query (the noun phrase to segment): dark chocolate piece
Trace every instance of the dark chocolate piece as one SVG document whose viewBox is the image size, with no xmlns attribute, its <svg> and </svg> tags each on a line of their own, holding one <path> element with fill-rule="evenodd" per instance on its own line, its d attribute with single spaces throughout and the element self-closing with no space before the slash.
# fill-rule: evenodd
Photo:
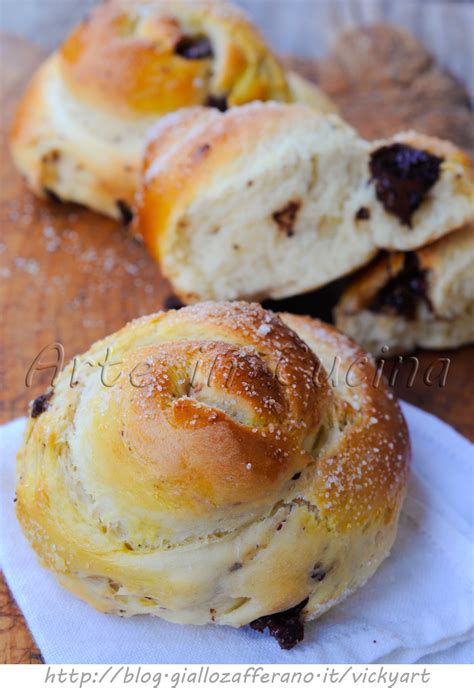
<svg viewBox="0 0 474 688">
<path fill-rule="evenodd" d="M 370 213 L 370 209 L 366 207 L 362 206 L 364 207 L 359 208 L 355 216 L 356 220 L 366 220 L 370 219 L 371 214 Z"/>
<path fill-rule="evenodd" d="M 327 572 L 325 568 L 323 566 L 321 562 L 317 562 L 313 567 L 311 574 L 311 579 L 316 580 L 314 581 L 321 582 L 326 576 Z"/>
<path fill-rule="evenodd" d="M 171 309 L 178 310 L 186 305 L 176 296 L 177 295 L 171 294 L 165 299 L 164 306 L 167 311 Z"/>
<path fill-rule="evenodd" d="M 432 307 L 426 293 L 426 272 L 420 268 L 417 256 L 414 252 L 406 252 L 403 269 L 388 281 L 377 294 L 368 308 L 375 313 L 382 312 L 394 313 L 410 320 L 415 318 L 419 303 L 424 300 L 430 309 Z"/>
<path fill-rule="evenodd" d="M 268 629 L 271 636 L 275 638 L 282 649 L 288 650 L 304 639 L 304 623 L 300 615 L 307 603 L 309 598 L 306 598 L 296 606 L 285 611 L 261 617 L 255 620 L 250 623 L 251 628 L 261 633 Z"/>
<path fill-rule="evenodd" d="M 53 394 L 52 390 L 48 392 L 37 397 L 33 402 L 31 408 L 31 417 L 36 418 L 48 409 L 50 405 L 49 402 Z"/>
<path fill-rule="evenodd" d="M 116 200 L 116 205 L 120 213 L 122 223 L 126 226 L 132 221 L 133 217 L 133 213 L 129 205 L 124 201 L 120 199 Z"/>
<path fill-rule="evenodd" d="M 294 225 L 298 211 L 300 207 L 300 202 L 292 201 L 286 206 L 278 211 L 274 212 L 272 216 L 274 221 L 276 222 L 279 228 L 286 233 L 288 237 L 294 236 Z"/>
<path fill-rule="evenodd" d="M 210 95 L 206 102 L 206 106 L 215 108 L 224 113 L 228 108 L 228 104 L 226 96 Z"/>
<path fill-rule="evenodd" d="M 197 148 L 195 152 L 194 157 L 198 158 L 203 157 L 207 155 L 211 149 L 211 145 L 208 143 L 204 143 Z"/>
<path fill-rule="evenodd" d="M 372 177 L 375 181 L 376 195 L 387 211 L 395 215 L 400 219 L 401 223 L 411 227 L 412 216 L 422 203 L 427 193 L 439 178 L 441 165 L 444 160 L 439 157 L 405 144 L 397 143 L 382 147 L 372 153 L 369 165 Z"/>
<path fill-rule="evenodd" d="M 175 49 L 175 53 L 185 59 L 192 60 L 200 60 L 214 57 L 211 43 L 208 37 L 200 35 L 202 36 L 183 36 L 176 45 Z"/>
</svg>

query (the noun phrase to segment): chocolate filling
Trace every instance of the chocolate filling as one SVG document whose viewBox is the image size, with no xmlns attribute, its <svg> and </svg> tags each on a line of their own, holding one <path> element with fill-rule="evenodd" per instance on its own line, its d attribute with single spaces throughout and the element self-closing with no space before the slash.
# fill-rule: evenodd
<svg viewBox="0 0 474 688">
<path fill-rule="evenodd" d="M 370 219 L 370 209 L 366 207 L 363 206 L 358 209 L 355 216 L 356 220 L 366 220 Z"/>
<path fill-rule="evenodd" d="M 417 149 L 405 144 L 397 143 L 388 146 L 384 146 L 375 151 L 371 155 L 369 166 L 372 177 L 375 181 L 376 195 L 387 211 L 397 216 L 402 223 L 410 227 L 414 212 L 419 208 L 428 192 L 438 179 L 440 174 L 440 167 L 443 159 L 427 152 Z"/>
<path fill-rule="evenodd" d="M 175 47 L 175 53 L 185 59 L 192 60 L 200 60 L 214 57 L 211 43 L 208 37 L 204 36 L 183 36 L 178 42 Z"/>
<path fill-rule="evenodd" d="M 133 217 L 133 213 L 130 207 L 127 203 L 120 199 L 116 200 L 116 205 L 119 211 L 121 216 L 121 220 L 124 225 L 128 225 L 132 221 Z"/>
<path fill-rule="evenodd" d="M 217 109 L 222 112 L 225 112 L 228 108 L 228 104 L 226 96 L 209 95 L 208 100 L 207 98 L 206 104 L 208 107 L 212 107 Z"/>
<path fill-rule="evenodd" d="M 37 397 L 33 402 L 31 408 L 31 417 L 36 418 L 48 409 L 50 405 L 49 402 L 53 394 L 53 391 L 50 391 Z"/>
<path fill-rule="evenodd" d="M 290 237 L 294 235 L 294 226 L 298 212 L 300 207 L 300 203 L 296 201 L 291 201 L 285 207 L 278 211 L 274 212 L 272 216 L 274 221 L 276 222 L 280 230 L 286 233 L 287 237 Z"/>
<path fill-rule="evenodd" d="M 414 252 L 406 252 L 403 269 L 388 281 L 376 295 L 368 309 L 374 312 L 382 312 L 399 315 L 410 320 L 415 319 L 418 306 L 422 300 L 431 308 L 426 292 L 426 272 L 420 268 L 417 256 Z"/>
<path fill-rule="evenodd" d="M 292 648 L 304 638 L 304 623 L 300 615 L 308 601 L 308 597 L 296 606 L 285 611 L 261 617 L 255 620 L 250 623 L 251 628 L 261 633 L 268 629 L 271 636 L 275 638 L 282 649 L 288 650 Z"/>
<path fill-rule="evenodd" d="M 184 306 L 184 303 L 176 296 L 177 295 L 171 294 L 165 299 L 164 306 L 167 311 L 171 309 L 178 310 Z"/>
</svg>

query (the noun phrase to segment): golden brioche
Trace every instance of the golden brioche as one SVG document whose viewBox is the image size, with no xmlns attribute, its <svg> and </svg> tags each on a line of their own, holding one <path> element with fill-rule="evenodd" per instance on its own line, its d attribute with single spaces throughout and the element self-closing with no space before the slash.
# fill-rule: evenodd
<svg viewBox="0 0 474 688">
<path fill-rule="evenodd" d="M 177 623 L 242 625 L 251 623 L 261 631 L 268 622 L 263 617 L 288 610 L 306 620 L 315 618 L 368 579 L 391 550 L 407 480 L 409 453 L 408 435 L 401 412 L 386 387 L 370 385 L 375 368 L 358 346 L 329 326 L 306 317 L 287 315 L 277 316 L 253 303 L 205 303 L 141 318 L 91 347 L 86 353 L 73 362 L 61 373 L 53 391 L 35 401 L 18 458 L 17 513 L 24 531 L 44 565 L 54 573 L 61 584 L 102 611 L 125 615 L 149 613 Z M 299 639 L 284 629 L 279 641 L 287 648 Z M 329 382 L 327 376 L 337 356 L 340 377 Z M 274 617 L 273 633 L 284 615 Z"/>
<path fill-rule="evenodd" d="M 61 199 L 75 201 L 113 217 L 128 216 L 133 200 L 145 134 L 151 123 L 164 114 L 186 106 L 207 105 L 222 109 L 257 99 L 291 101 L 294 97 L 326 111 L 335 109 L 328 99 L 314 86 L 294 74 L 287 75 L 257 30 L 240 10 L 216 0 L 110 0 L 98 5 L 41 67 L 33 78 L 17 111 L 11 134 L 11 147 L 14 160 L 33 191 L 40 196 L 50 192 Z"/>
<path fill-rule="evenodd" d="M 417 346 L 436 349 L 460 346 L 474 341 L 474 224 L 470 224 L 415 252 L 403 253 L 399 252 L 382 255 L 355 277 L 344 291 L 335 309 L 335 321 L 337 326 L 375 355 L 409 352 Z"/>
<path fill-rule="evenodd" d="M 153 128 L 145 155 L 137 204 L 137 228 L 179 297 L 186 303 L 207 299 L 248 299 L 281 298 L 315 289 L 367 263 L 380 248 L 408 250 L 432 241 L 474 217 L 474 175 L 471 161 L 463 152 L 446 142 L 408 132 L 388 140 L 369 143 L 358 136 L 352 128 L 335 115 L 322 115 L 301 104 L 254 103 L 224 113 L 196 107 L 166 116 Z"/>
</svg>

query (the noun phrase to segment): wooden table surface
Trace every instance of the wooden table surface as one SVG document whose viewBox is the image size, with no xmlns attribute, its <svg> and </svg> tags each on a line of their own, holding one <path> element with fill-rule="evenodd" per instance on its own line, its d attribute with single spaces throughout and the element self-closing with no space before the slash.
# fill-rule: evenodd
<svg viewBox="0 0 474 688">
<path fill-rule="evenodd" d="M 0 299 L 3 325 L 2 330 L 0 367 L 2 380 L 2 397 L 0 405 L 0 421 L 4 422 L 27 412 L 27 402 L 45 389 L 51 376 L 51 370 L 35 374 L 31 387 L 25 386 L 25 376 L 36 355 L 47 346 L 59 341 L 64 347 L 66 360 L 87 348 L 94 340 L 112 332 L 134 317 L 161 309 L 170 291 L 169 285 L 161 278 L 159 268 L 149 257 L 142 245 L 136 242 L 122 226 L 79 207 L 35 200 L 25 188 L 8 155 L 6 137 L 12 113 L 27 79 L 43 56 L 43 52 L 24 39 L 4 35 L 1 45 L 2 64 L 9 67 L 2 70 L 0 158 L 1 162 L 0 217 L 2 236 L 0 247 Z M 412 387 L 406 383 L 411 366 L 403 363 L 395 388 L 399 396 L 439 416 L 470 438 L 474 440 L 474 384 L 471 372 L 474 364 L 473 347 L 467 347 L 455 352 L 425 352 L 418 354 L 420 368 Z M 41 661 L 41 656 L 4 581 L 0 578 L 0 661 L 11 663 L 35 663 Z M 371 136 L 371 127 L 383 128 L 379 118 L 363 117 L 364 106 L 347 97 L 348 88 L 355 85 L 339 81 L 332 95 L 338 100 L 345 116 Z M 299 64 L 304 69 L 313 70 L 330 91 L 335 82 L 333 65 Z M 431 364 L 433 377 L 440 358 L 450 359 L 446 384 L 440 388 L 438 380 L 430 384 L 425 378 Z M 391 133 L 407 116 L 406 108 L 400 108 L 400 123 L 391 108 L 392 116 L 386 118 L 387 133 Z M 463 128 L 467 115 L 460 109 L 455 118 Z M 424 127 L 429 132 L 434 125 L 438 134 L 443 125 L 438 121 Z M 468 134 L 459 128 L 458 137 L 463 141 Z"/>
</svg>

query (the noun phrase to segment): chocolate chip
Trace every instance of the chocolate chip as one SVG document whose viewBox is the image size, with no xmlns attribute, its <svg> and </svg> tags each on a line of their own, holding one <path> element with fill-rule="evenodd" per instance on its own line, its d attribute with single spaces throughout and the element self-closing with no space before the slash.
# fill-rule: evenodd
<svg viewBox="0 0 474 688">
<path fill-rule="evenodd" d="M 116 205 L 119 211 L 121 216 L 121 220 L 124 225 L 128 225 L 132 221 L 133 217 L 133 213 L 129 205 L 124 201 L 120 199 L 116 200 Z"/>
<path fill-rule="evenodd" d="M 261 633 L 268 629 L 271 636 L 275 638 L 282 649 L 289 650 L 304 638 L 304 623 L 300 615 L 301 612 L 306 605 L 309 598 L 305 598 L 304 600 L 294 607 L 285 611 L 261 617 L 251 622 L 249 627 Z"/>
<path fill-rule="evenodd" d="M 206 106 L 215 108 L 224 113 L 228 108 L 228 104 L 226 96 L 210 95 L 206 102 Z"/>
<path fill-rule="evenodd" d="M 431 310 L 431 306 L 426 291 L 426 272 L 421 269 L 415 252 L 407 252 L 404 257 L 404 265 L 401 271 L 387 282 L 380 290 L 368 308 L 373 312 L 382 312 L 399 315 L 411 320 L 416 317 L 418 306 L 423 300 Z"/>
<path fill-rule="evenodd" d="M 230 572 L 233 572 L 242 568 L 242 563 L 238 562 L 235 562 L 229 569 Z"/>
<path fill-rule="evenodd" d="M 292 478 L 290 479 L 294 480 L 298 480 L 301 476 L 301 471 L 296 473 L 292 476 Z"/>
<path fill-rule="evenodd" d="M 62 203 L 62 199 L 52 190 L 46 187 L 43 187 L 43 191 L 44 193 L 48 198 L 50 200 L 56 203 Z"/>
<path fill-rule="evenodd" d="M 37 397 L 33 402 L 31 408 L 31 417 L 36 418 L 48 409 L 50 405 L 49 402 L 53 394 L 53 391 L 50 391 Z"/>
<path fill-rule="evenodd" d="M 192 60 L 197 60 L 211 58 L 213 57 L 213 52 L 211 43 L 208 37 L 204 36 L 183 36 L 178 42 L 175 47 L 175 53 L 185 59 Z"/>
<path fill-rule="evenodd" d="M 292 201 L 279 211 L 274 212 L 272 216 L 274 221 L 276 222 L 280 230 L 284 231 L 288 237 L 294 236 L 294 225 L 298 211 L 300 207 L 300 202 Z"/>
<path fill-rule="evenodd" d="M 411 227 L 412 216 L 422 203 L 425 196 L 438 179 L 440 174 L 440 169 L 443 159 L 427 152 L 417 149 L 405 144 L 396 143 L 389 146 L 384 146 L 375 151 L 371 155 L 369 166 L 375 185 L 377 198 L 383 205 L 387 212 L 394 214 L 400 219 L 401 223 Z"/>
<path fill-rule="evenodd" d="M 205 143 L 201 145 L 195 150 L 194 157 L 197 158 L 204 157 L 211 150 L 211 146 L 209 143 Z"/>
<path fill-rule="evenodd" d="M 323 566 L 321 562 L 317 562 L 314 566 L 310 575 L 312 579 L 318 582 L 321 582 L 326 576 L 327 572 L 325 568 Z"/>
<path fill-rule="evenodd" d="M 42 155 L 41 160 L 42 162 L 47 164 L 52 162 L 55 163 L 59 161 L 61 157 L 61 152 L 57 149 L 52 149 Z"/>
<path fill-rule="evenodd" d="M 178 310 L 186 305 L 176 296 L 177 295 L 171 294 L 165 299 L 164 306 L 167 311 L 171 309 Z"/>
<path fill-rule="evenodd" d="M 366 220 L 370 219 L 370 209 L 366 207 L 360 207 L 357 212 L 355 216 L 356 220 Z"/>
</svg>

